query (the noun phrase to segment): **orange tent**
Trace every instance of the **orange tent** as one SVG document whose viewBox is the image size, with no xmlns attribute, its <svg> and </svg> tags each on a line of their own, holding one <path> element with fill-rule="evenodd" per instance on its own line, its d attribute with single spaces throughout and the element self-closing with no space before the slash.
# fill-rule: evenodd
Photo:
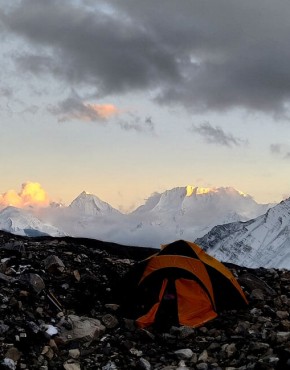
<svg viewBox="0 0 290 370">
<path fill-rule="evenodd" d="M 128 293 L 124 295 L 122 307 L 124 316 L 135 319 L 138 326 L 143 327 L 154 325 L 161 328 L 169 327 L 173 325 L 181 325 L 195 327 L 199 326 L 216 317 L 221 310 L 245 307 L 248 302 L 239 284 L 231 272 L 221 263 L 203 251 L 200 247 L 193 243 L 181 240 L 164 246 L 160 252 L 137 264 L 127 276 L 125 289 Z"/>
</svg>

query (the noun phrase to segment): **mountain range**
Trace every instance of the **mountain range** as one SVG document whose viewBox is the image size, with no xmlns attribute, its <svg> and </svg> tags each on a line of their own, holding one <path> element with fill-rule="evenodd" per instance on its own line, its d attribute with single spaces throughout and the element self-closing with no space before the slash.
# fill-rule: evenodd
<svg viewBox="0 0 290 370">
<path fill-rule="evenodd" d="M 161 245 L 179 239 L 195 241 L 211 254 L 220 260 L 230 262 L 249 267 L 290 267 L 290 250 L 288 251 L 290 240 L 290 198 L 278 204 L 259 204 L 250 196 L 230 187 L 212 188 L 204 188 L 189 186 L 172 188 L 162 193 L 155 193 L 146 200 L 144 204 L 129 214 L 122 213 L 99 198 L 95 195 L 83 192 L 68 206 L 54 205 L 44 208 L 19 209 L 14 207 L 7 207 L 0 212 L 0 229 L 16 234 L 31 236 L 47 235 L 56 236 L 70 235 L 76 237 L 83 237 L 129 245 L 157 248 Z"/>
<path fill-rule="evenodd" d="M 201 238 L 197 238 L 196 242 L 211 255 L 220 260 L 254 268 L 262 266 L 266 268 L 290 268 L 290 198 L 289 198 L 270 209 L 263 215 L 251 220 L 244 222 L 236 222 L 217 226 L 213 228 L 205 235 Z"/>
</svg>

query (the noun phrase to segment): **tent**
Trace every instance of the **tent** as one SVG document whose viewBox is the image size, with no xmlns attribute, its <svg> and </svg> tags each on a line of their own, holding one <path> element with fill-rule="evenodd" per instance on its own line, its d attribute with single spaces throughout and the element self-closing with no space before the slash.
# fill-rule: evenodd
<svg viewBox="0 0 290 370">
<path fill-rule="evenodd" d="M 121 308 L 124 316 L 135 320 L 137 325 L 142 328 L 153 325 L 161 329 L 169 328 L 174 325 L 197 327 L 214 318 L 224 309 L 233 309 L 246 307 L 248 303 L 240 285 L 231 272 L 220 262 L 206 253 L 197 244 L 181 240 L 163 246 L 159 252 L 136 264 L 125 278 Z"/>
</svg>

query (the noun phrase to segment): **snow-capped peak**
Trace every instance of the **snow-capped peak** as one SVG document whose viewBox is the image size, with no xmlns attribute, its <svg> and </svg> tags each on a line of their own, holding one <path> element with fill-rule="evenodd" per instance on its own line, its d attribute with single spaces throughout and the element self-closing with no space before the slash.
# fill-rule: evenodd
<svg viewBox="0 0 290 370">
<path fill-rule="evenodd" d="M 192 194 L 199 195 L 209 194 L 218 193 L 225 193 L 229 195 L 229 194 L 246 197 L 250 196 L 241 191 L 235 189 L 231 187 L 218 187 L 220 188 L 214 187 L 195 187 L 191 185 L 187 185 L 186 188 L 186 196 L 191 196 Z"/>
<path fill-rule="evenodd" d="M 53 226 L 43 222 L 39 219 L 32 215 L 28 210 L 22 209 L 17 208 L 13 206 L 8 206 L 0 212 L 0 229 L 6 231 L 10 232 L 14 234 L 26 236 L 33 236 L 48 235 L 58 237 L 67 235 L 61 231 L 57 228 Z"/>
<path fill-rule="evenodd" d="M 144 206 L 138 208 L 134 213 L 144 213 L 145 210 L 155 213 L 170 214 L 187 213 L 200 213 L 202 209 L 203 214 L 207 211 L 207 217 L 211 217 L 213 215 L 215 219 L 218 214 L 227 214 L 233 211 L 241 215 L 241 219 L 250 219 L 266 212 L 270 206 L 269 204 L 263 205 L 257 204 L 252 197 L 231 187 L 210 188 L 196 187 L 190 185 L 183 187 L 177 187 L 159 194 L 154 194 L 146 200 Z"/>
<path fill-rule="evenodd" d="M 178 187 L 159 193 L 155 193 L 146 200 L 145 204 L 129 214 L 124 214 L 118 211 L 96 196 L 84 191 L 73 201 L 69 207 L 50 207 L 44 208 L 40 211 L 33 208 L 25 211 L 9 207 L 0 216 L 0 229 L 28 236 L 26 230 L 35 237 L 37 233 L 56 235 L 55 229 L 48 229 L 48 225 L 54 225 L 70 235 L 81 237 L 87 237 L 125 244 L 153 247 L 179 239 L 194 240 L 209 233 L 204 245 L 208 246 L 213 252 L 220 250 L 226 251 L 228 245 L 234 245 L 226 255 L 217 255 L 218 259 L 226 258 L 235 263 L 247 263 L 253 258 L 267 266 L 279 266 L 281 262 L 289 259 L 290 267 L 290 252 L 288 257 L 287 246 L 289 242 L 288 232 L 290 221 L 290 200 L 284 201 L 280 205 L 269 210 L 273 205 L 256 203 L 252 197 L 230 187 L 208 188 L 189 185 L 182 187 Z M 271 253 L 271 247 L 280 245 L 281 240 L 283 245 L 281 253 L 276 250 L 275 260 Z M 259 252 L 255 258 L 256 242 L 258 246 Z M 266 232 L 269 227 L 270 233 Z M 46 220 L 45 223 L 39 220 Z"/>
<path fill-rule="evenodd" d="M 119 213 L 119 211 L 115 209 L 107 203 L 103 201 L 95 195 L 89 193 L 85 191 L 84 191 L 68 206 L 72 209 L 88 216 L 92 216 L 106 214 Z"/>
<path fill-rule="evenodd" d="M 255 268 L 261 266 L 265 267 L 286 268 L 290 268 L 290 254 L 289 250 L 290 240 L 290 198 L 269 209 L 264 215 L 262 215 L 246 222 L 236 222 L 229 224 L 215 227 L 207 234 L 201 238 L 196 240 L 197 243 L 206 248 L 211 255 L 223 261 L 232 262 L 237 264 Z"/>
</svg>

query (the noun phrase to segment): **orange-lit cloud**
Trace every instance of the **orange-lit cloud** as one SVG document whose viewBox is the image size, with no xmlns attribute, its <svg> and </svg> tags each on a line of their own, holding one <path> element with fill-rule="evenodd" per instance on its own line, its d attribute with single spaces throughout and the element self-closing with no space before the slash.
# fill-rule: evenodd
<svg viewBox="0 0 290 370">
<path fill-rule="evenodd" d="M 111 104 L 84 104 L 88 107 L 87 108 L 92 110 L 97 113 L 98 116 L 104 119 L 106 119 L 118 114 L 119 112 L 119 111 L 116 106 L 115 106 Z"/>
<path fill-rule="evenodd" d="M 45 207 L 49 205 L 49 198 L 47 194 L 40 184 L 32 182 L 29 182 L 22 184 L 22 190 L 18 193 L 14 190 L 10 190 L 0 195 L 0 207 L 10 206 L 8 205 L 17 207 L 22 208 L 29 206 L 36 206 Z"/>
<path fill-rule="evenodd" d="M 63 122 L 73 120 L 78 120 L 90 122 L 106 121 L 108 119 L 121 113 L 119 109 L 115 105 L 111 104 L 100 104 L 88 103 L 84 102 L 81 98 L 76 95 L 73 95 L 61 102 L 56 106 L 49 108 L 49 111 L 59 117 L 58 121 Z"/>
<path fill-rule="evenodd" d="M 120 112 L 119 111 L 116 106 L 115 106 L 111 104 L 98 104 L 82 103 L 81 107 L 77 106 L 72 110 L 71 114 L 69 112 L 67 116 L 71 116 L 71 118 L 78 119 L 84 121 L 90 122 L 99 121 L 104 121 L 118 114 Z"/>
</svg>

